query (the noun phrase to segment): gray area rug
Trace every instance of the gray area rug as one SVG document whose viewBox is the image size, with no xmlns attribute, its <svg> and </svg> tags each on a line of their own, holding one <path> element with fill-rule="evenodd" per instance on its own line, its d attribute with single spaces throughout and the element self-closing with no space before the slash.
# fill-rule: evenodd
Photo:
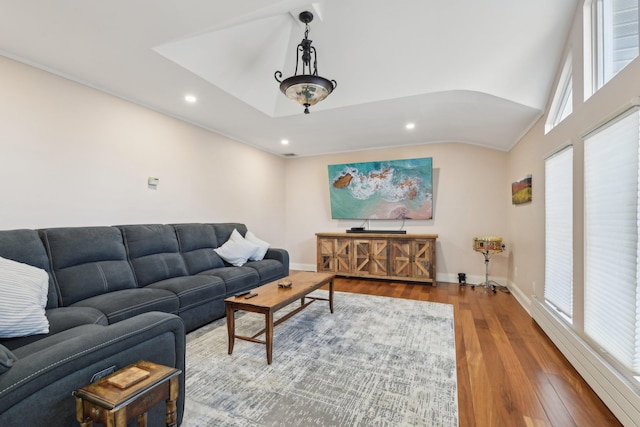
<svg viewBox="0 0 640 427">
<path fill-rule="evenodd" d="M 458 426 L 458 409 L 453 306 L 446 304 L 336 292 L 334 314 L 329 313 L 328 302 L 317 301 L 275 328 L 272 365 L 267 365 L 265 346 L 236 339 L 233 355 L 227 355 L 226 320 L 222 319 L 187 335 L 186 406 L 183 427 L 204 426 Z M 264 316 L 238 312 L 236 316 L 236 334 L 252 335 L 264 327 Z M 328 291 L 315 291 L 315 295 L 327 297 Z M 276 313 L 277 319 L 287 312 L 286 308 Z"/>
</svg>

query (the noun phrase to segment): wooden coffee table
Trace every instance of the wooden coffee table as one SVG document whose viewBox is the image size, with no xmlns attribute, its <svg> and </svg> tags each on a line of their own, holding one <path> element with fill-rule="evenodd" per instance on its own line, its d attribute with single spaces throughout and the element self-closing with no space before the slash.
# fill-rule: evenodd
<svg viewBox="0 0 640 427">
<path fill-rule="evenodd" d="M 251 290 L 258 295 L 247 299 L 245 295 L 237 297 L 230 297 L 225 300 L 228 335 L 228 354 L 232 354 L 234 346 L 235 338 L 266 345 L 267 364 L 272 364 L 273 331 L 275 326 L 288 319 L 317 300 L 329 301 L 330 312 L 333 313 L 334 273 L 326 273 L 300 272 L 294 272 L 289 276 Z M 235 313 L 239 310 L 265 314 L 265 328 L 250 337 L 235 334 Z M 301 300 L 301 306 L 274 322 L 274 313 L 297 300 Z M 329 298 L 310 297 L 308 294 L 327 284 L 329 285 Z M 280 288 L 277 283 L 289 280 L 293 285 L 289 288 Z M 265 340 L 256 339 L 265 332 Z"/>
</svg>

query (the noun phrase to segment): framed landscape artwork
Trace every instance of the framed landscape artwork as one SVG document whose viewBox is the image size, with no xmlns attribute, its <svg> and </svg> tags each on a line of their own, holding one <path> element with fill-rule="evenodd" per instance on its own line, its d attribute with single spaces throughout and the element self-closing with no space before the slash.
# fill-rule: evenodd
<svg viewBox="0 0 640 427">
<path fill-rule="evenodd" d="M 402 219 L 425 220 L 432 219 L 433 205 L 432 158 L 411 159 L 329 165 L 328 170 L 332 219 Z"/>
<path fill-rule="evenodd" d="M 512 183 L 512 204 L 517 205 L 530 202 L 532 201 L 532 176 L 528 174 L 528 176 L 518 181 Z"/>
</svg>

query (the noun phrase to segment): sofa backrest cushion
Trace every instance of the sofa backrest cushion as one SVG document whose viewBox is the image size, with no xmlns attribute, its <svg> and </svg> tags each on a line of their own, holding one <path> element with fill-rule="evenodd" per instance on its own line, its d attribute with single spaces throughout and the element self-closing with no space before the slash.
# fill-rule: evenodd
<svg viewBox="0 0 640 427">
<path fill-rule="evenodd" d="M 178 224 L 174 226 L 182 255 L 186 265 L 189 274 L 197 274 L 201 272 L 225 266 L 223 262 L 218 255 L 213 250 L 219 246 L 214 227 L 210 224 Z"/>
<path fill-rule="evenodd" d="M 173 226 L 176 232 L 181 252 L 188 252 L 199 249 L 208 248 L 216 248 L 219 246 L 214 228 L 211 224 L 191 223 L 185 224 L 174 224 Z"/>
<path fill-rule="evenodd" d="M 179 250 L 178 242 L 174 228 L 170 225 L 152 224 L 154 225 L 127 225 L 119 227 L 123 235 L 129 258 L 137 279 L 138 286 L 142 287 L 163 280 L 187 275 L 187 268 Z"/>
<path fill-rule="evenodd" d="M 49 283 L 48 296 L 46 308 L 56 308 L 59 304 L 59 298 L 57 289 L 52 275 L 48 257 L 44 246 L 36 230 L 19 229 L 15 230 L 0 231 L 0 257 L 27 264 L 45 270 L 49 275 Z"/>
<path fill-rule="evenodd" d="M 247 229 L 246 225 L 241 223 L 215 223 L 211 224 L 215 229 L 218 245 L 221 246 L 228 241 L 234 229 L 236 229 L 243 237 L 246 235 Z"/>
<path fill-rule="evenodd" d="M 67 306 L 84 299 L 116 290 L 135 288 L 136 284 L 133 272 L 128 262 L 122 236 L 118 228 L 114 227 L 74 227 L 70 228 L 56 228 L 40 230 L 40 235 L 48 251 L 54 277 L 60 291 L 62 305 Z"/>
</svg>

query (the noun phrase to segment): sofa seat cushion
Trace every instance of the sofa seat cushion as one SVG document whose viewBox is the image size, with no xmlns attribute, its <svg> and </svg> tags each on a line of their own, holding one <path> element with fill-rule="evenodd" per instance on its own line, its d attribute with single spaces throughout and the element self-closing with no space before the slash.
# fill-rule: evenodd
<svg viewBox="0 0 640 427">
<path fill-rule="evenodd" d="M 44 334 L 6 339 L 1 340 L 1 343 L 11 350 L 16 349 L 47 337 L 78 326 L 87 324 L 108 325 L 108 320 L 105 314 L 95 308 L 87 307 L 59 307 L 46 310 L 46 316 L 49 321 L 50 326 L 48 334 Z"/>
<path fill-rule="evenodd" d="M 191 276 L 179 277 L 168 279 L 148 285 L 147 288 L 167 290 L 175 294 L 178 298 L 180 302 L 179 313 L 199 305 L 207 304 L 214 300 L 224 297 L 226 290 L 224 280 L 215 276 L 207 276 L 201 275 L 199 276 Z"/>
<path fill-rule="evenodd" d="M 283 267 L 282 263 L 276 260 L 270 259 L 265 259 L 258 261 L 251 261 L 246 264 L 246 266 L 254 269 L 258 272 L 260 279 L 260 284 L 264 284 L 275 280 L 279 278 L 283 277 Z"/>
<path fill-rule="evenodd" d="M 103 294 L 83 300 L 74 304 L 73 307 L 92 307 L 101 311 L 106 315 L 110 324 L 118 322 L 146 312 L 157 311 L 174 314 L 178 313 L 180 304 L 178 298 L 174 293 L 164 289 L 142 288 L 128 289 Z"/>
<path fill-rule="evenodd" d="M 238 292 L 253 288 L 260 284 L 260 278 L 257 270 L 249 267 L 244 266 L 242 267 L 227 267 L 217 268 L 201 272 L 199 275 L 210 275 L 218 277 L 224 280 L 226 288 L 226 296 L 232 295 Z"/>
<path fill-rule="evenodd" d="M 48 336 L 38 341 L 14 350 L 13 353 L 19 358 L 24 358 L 32 354 L 43 351 L 46 351 L 51 348 L 62 343 L 68 342 L 70 340 L 77 340 L 84 336 L 94 335 L 102 331 L 105 325 L 89 324 L 85 325 L 80 325 L 57 334 Z"/>
</svg>

